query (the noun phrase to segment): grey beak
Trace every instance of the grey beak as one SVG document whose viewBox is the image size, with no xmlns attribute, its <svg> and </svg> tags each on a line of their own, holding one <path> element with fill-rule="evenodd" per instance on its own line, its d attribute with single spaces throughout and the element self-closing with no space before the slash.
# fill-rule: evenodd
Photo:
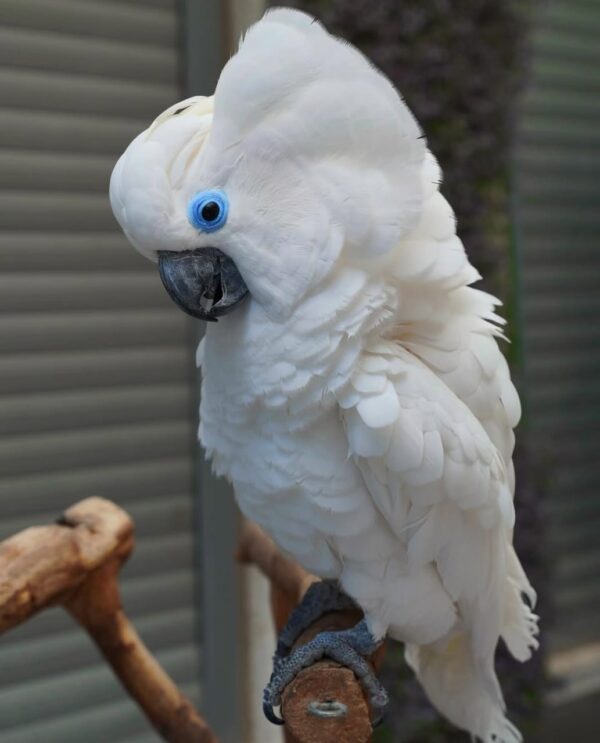
<svg viewBox="0 0 600 743">
<path fill-rule="evenodd" d="M 209 247 L 191 251 L 175 252 L 159 251 L 159 271 L 162 282 L 171 298 L 183 311 L 197 318 L 208 321 L 215 321 L 232 310 L 248 293 L 248 289 L 234 262 L 219 249 Z"/>
</svg>

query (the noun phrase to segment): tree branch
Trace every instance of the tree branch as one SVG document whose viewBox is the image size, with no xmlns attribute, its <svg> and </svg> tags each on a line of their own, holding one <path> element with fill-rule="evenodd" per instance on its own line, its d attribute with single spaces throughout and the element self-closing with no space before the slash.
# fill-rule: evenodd
<svg viewBox="0 0 600 743">
<path fill-rule="evenodd" d="M 25 621 L 34 614 L 51 605 L 62 604 L 89 633 L 129 694 L 136 700 L 160 735 L 173 743 L 218 743 L 215 735 L 148 651 L 122 610 L 118 585 L 118 572 L 134 548 L 133 523 L 124 511 L 109 501 L 98 498 L 89 498 L 68 509 L 57 524 L 27 529 L 0 544 L 0 634 Z M 367 743 L 371 736 L 369 710 L 360 685 L 351 671 L 325 659 L 302 671 L 285 690 L 282 704 L 287 740 L 294 743 L 318 743 L 335 739 L 337 743 Z M 258 526 L 247 523 L 243 529 L 237 556 L 242 561 L 256 564 L 271 581 L 273 614 L 279 631 L 285 623 L 290 612 L 317 578 L 283 555 Z M 361 619 L 359 611 L 329 613 L 313 624 L 297 643 L 304 644 L 321 631 L 346 629 Z M 383 653 L 378 651 L 370 660 L 375 669 L 379 667 Z"/>
<path fill-rule="evenodd" d="M 175 743 L 217 743 L 217 739 L 190 703 L 152 656 L 123 612 L 118 585 L 118 572 L 134 548 L 133 524 L 127 513 L 109 501 L 99 498 L 89 498 L 68 509 L 57 524 L 27 529 L 0 544 L 0 633 L 18 625 L 49 605 L 62 604 L 89 633 L 123 685 L 140 706 L 152 724 L 165 740 Z"/>
</svg>

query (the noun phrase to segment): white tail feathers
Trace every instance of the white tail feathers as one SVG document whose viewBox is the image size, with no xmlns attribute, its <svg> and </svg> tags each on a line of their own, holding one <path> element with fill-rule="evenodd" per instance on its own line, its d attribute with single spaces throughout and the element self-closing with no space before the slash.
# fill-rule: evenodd
<svg viewBox="0 0 600 743">
<path fill-rule="evenodd" d="M 522 737 L 519 731 L 505 716 L 505 707 L 493 666 L 493 657 L 484 667 L 475 661 L 467 635 L 455 632 L 447 638 L 426 646 L 406 645 L 406 660 L 416 674 L 431 701 L 452 723 L 468 732 L 484 743 L 520 743 Z"/>
<path fill-rule="evenodd" d="M 506 583 L 505 616 L 501 635 L 512 655 L 518 660 L 523 662 L 530 658 L 533 650 L 539 647 L 537 636 L 539 632 L 538 623 L 539 618 L 532 610 L 536 601 L 536 594 L 524 572 L 512 545 L 508 549 L 508 575 Z M 523 601 L 523 596 L 527 597 L 531 607 Z"/>
<path fill-rule="evenodd" d="M 483 658 L 473 653 L 474 637 L 455 629 L 445 638 L 433 644 L 424 646 L 406 645 L 406 660 L 413 669 L 433 704 L 453 723 L 485 743 L 517 743 L 523 739 L 518 730 L 505 716 L 505 706 L 500 687 L 494 670 L 493 653 L 486 652 Z M 536 595 L 521 566 L 513 547 L 509 544 L 507 552 L 507 576 L 505 582 L 504 620 L 502 624 L 501 635 L 511 653 L 517 660 L 524 661 L 529 659 L 533 650 L 538 648 L 538 617 L 531 611 L 536 599 Z M 524 600 L 526 596 L 531 608 Z"/>
</svg>

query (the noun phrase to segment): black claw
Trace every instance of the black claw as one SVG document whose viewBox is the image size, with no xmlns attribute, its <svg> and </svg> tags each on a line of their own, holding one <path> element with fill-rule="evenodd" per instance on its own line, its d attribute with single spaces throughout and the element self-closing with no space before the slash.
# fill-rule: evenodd
<svg viewBox="0 0 600 743">
<path fill-rule="evenodd" d="M 381 712 L 375 716 L 371 722 L 371 725 L 373 729 L 377 728 L 381 725 L 385 718 L 385 712 Z"/>
<path fill-rule="evenodd" d="M 277 716 L 274 711 L 272 704 L 264 700 L 263 705 L 263 711 L 266 718 L 273 724 L 281 726 L 285 724 L 283 719 Z"/>
<path fill-rule="evenodd" d="M 373 714 L 371 721 L 372 728 L 375 729 L 382 723 L 386 716 L 389 699 L 387 692 L 377 681 L 379 688 L 373 693 L 369 695 L 370 706 Z"/>
<path fill-rule="evenodd" d="M 382 723 L 385 718 L 389 701 L 388 693 L 382 687 L 378 694 L 370 698 L 371 706 L 374 712 L 373 718 L 371 722 L 373 728 L 377 728 Z"/>
</svg>

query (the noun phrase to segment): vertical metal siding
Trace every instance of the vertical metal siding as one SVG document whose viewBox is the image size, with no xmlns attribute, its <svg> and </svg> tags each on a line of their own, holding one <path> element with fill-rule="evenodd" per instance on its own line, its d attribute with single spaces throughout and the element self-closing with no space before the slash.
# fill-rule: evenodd
<svg viewBox="0 0 600 743">
<path fill-rule="evenodd" d="M 600 639 L 600 540 L 600 469 L 597 462 L 600 445 L 600 187 L 598 172 L 600 164 L 600 44 L 600 4 L 584 0 L 554 0 L 543 7 L 535 36 L 532 84 L 525 101 L 517 167 L 518 192 L 520 207 L 523 300 L 529 421 L 547 478 L 550 554 L 555 560 L 555 578 L 552 591 L 556 604 L 556 617 L 549 633 L 551 650 L 564 650 Z"/>
<path fill-rule="evenodd" d="M 108 176 L 123 147 L 163 108 L 182 96 L 178 79 L 177 12 L 175 0 L 1 0 L 0 17 L 0 539 L 33 523 L 51 520 L 68 504 L 92 494 L 110 497 L 128 509 L 137 523 L 138 547 L 121 580 L 125 606 L 145 640 L 177 682 L 199 702 L 198 618 L 193 526 L 194 388 L 191 328 L 183 315 L 172 307 L 161 288 L 155 267 L 136 255 L 117 230 L 107 199 Z M 50 743 L 152 741 L 158 739 L 108 670 L 89 640 L 61 610 L 52 610 L 0 639 L 0 740 L 29 743 L 39 737 Z"/>
<path fill-rule="evenodd" d="M 203 609 L 203 671 L 207 680 L 203 692 L 204 711 L 209 723 L 222 743 L 255 743 L 248 739 L 245 712 L 246 703 L 255 704 L 261 700 L 246 700 L 245 676 L 246 666 L 244 655 L 242 624 L 242 583 L 240 579 L 240 567 L 234 559 L 238 532 L 238 514 L 231 489 L 223 478 L 215 478 L 209 462 L 202 457 L 197 460 L 197 476 L 201 494 L 211 494 L 201 499 L 200 527 L 202 551 L 201 560 L 203 595 L 207 597 Z M 213 94 L 222 67 L 228 57 L 224 49 L 224 40 L 230 27 L 227 21 L 230 9 L 229 0 L 184 0 L 184 35 L 186 51 L 186 96 Z M 213 29 L 213 33 L 200 35 L 207 27 Z M 198 341 L 204 328 L 198 324 Z M 200 377 L 198 373 L 197 381 L 199 398 Z M 238 38 L 243 29 L 237 29 Z"/>
</svg>

